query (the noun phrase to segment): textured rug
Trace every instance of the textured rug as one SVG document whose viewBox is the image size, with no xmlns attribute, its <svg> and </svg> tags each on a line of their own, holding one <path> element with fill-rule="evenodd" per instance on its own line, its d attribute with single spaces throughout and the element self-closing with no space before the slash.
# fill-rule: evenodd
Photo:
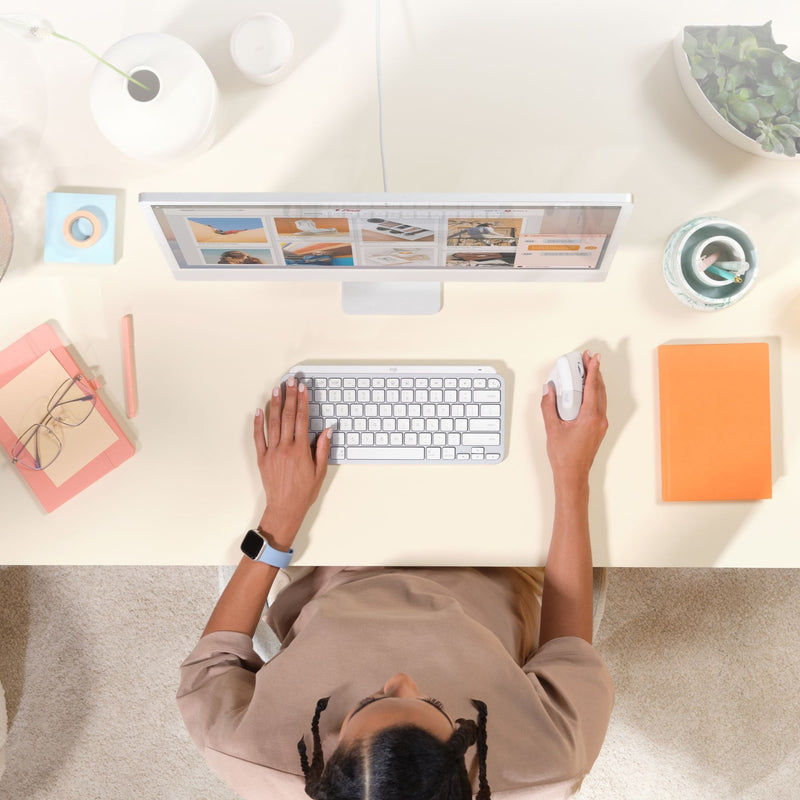
<svg viewBox="0 0 800 800">
<path fill-rule="evenodd" d="M 206 766 L 186 733 L 174 702 L 179 664 L 194 646 L 218 594 L 223 571 L 215 567 L 0 567 L 0 681 L 5 691 L 9 723 L 5 773 L 0 780 L 0 798 L 8 800 L 232 800 L 236 797 Z M 795 800 L 800 770 L 800 628 L 796 607 L 800 591 L 800 571 L 722 570 L 609 570 L 604 612 L 595 642 L 614 676 L 617 696 L 606 744 L 579 794 L 580 800 L 698 799 Z M 275 644 L 264 637 L 267 650 Z"/>
</svg>

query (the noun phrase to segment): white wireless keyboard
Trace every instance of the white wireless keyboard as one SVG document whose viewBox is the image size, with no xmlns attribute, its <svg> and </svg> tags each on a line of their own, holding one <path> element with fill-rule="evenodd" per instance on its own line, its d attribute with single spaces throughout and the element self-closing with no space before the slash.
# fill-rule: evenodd
<svg viewBox="0 0 800 800">
<path fill-rule="evenodd" d="M 334 427 L 329 464 L 361 463 L 407 463 L 496 464 L 503 460 L 505 447 L 505 387 L 503 377 L 491 366 L 407 366 L 299 365 L 291 369 L 283 379 L 293 375 L 307 386 L 309 393 L 309 435 L 312 440 L 327 427 Z"/>
</svg>

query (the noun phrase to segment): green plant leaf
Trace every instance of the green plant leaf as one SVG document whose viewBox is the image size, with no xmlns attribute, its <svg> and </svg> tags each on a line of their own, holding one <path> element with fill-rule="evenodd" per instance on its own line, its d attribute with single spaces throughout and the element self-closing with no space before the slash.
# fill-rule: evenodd
<svg viewBox="0 0 800 800">
<path fill-rule="evenodd" d="M 784 154 L 792 157 L 796 156 L 798 152 L 797 143 L 794 138 L 790 137 L 781 136 L 780 140 L 783 147 Z"/>
<path fill-rule="evenodd" d="M 771 97 L 776 94 L 777 87 L 765 84 L 760 84 L 758 87 L 757 92 L 760 97 Z"/>
<path fill-rule="evenodd" d="M 732 113 L 738 118 L 747 124 L 754 125 L 758 122 L 760 116 L 758 109 L 754 103 L 747 101 L 742 101 L 736 98 L 732 98 L 729 103 L 729 107 Z"/>
<path fill-rule="evenodd" d="M 758 98 L 752 101 L 758 110 L 759 114 L 761 120 L 774 118 L 776 116 L 777 112 L 773 106 L 768 101 Z"/>
<path fill-rule="evenodd" d="M 730 105 L 727 110 L 729 122 L 730 121 L 738 128 L 744 133 L 747 129 L 749 125 L 737 117 Z"/>
<path fill-rule="evenodd" d="M 790 123 L 783 123 L 775 126 L 774 129 L 777 134 L 787 137 L 796 138 L 800 137 L 800 127 Z"/>
<path fill-rule="evenodd" d="M 773 105 L 778 109 L 781 110 L 787 107 L 789 111 L 795 104 L 796 100 L 791 90 L 786 87 L 782 86 L 777 88 L 773 96 L 772 101 Z"/>
</svg>

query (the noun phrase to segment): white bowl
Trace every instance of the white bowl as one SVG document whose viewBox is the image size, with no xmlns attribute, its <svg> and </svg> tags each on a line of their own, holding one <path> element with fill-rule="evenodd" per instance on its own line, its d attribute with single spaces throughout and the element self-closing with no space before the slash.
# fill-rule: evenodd
<svg viewBox="0 0 800 800">
<path fill-rule="evenodd" d="M 690 102 L 700 117 L 720 136 L 732 144 L 749 153 L 763 157 L 778 160 L 800 162 L 800 155 L 792 157 L 785 154 L 765 151 L 758 142 L 743 133 L 724 118 L 705 95 L 696 80 L 691 74 L 691 68 L 688 57 L 683 47 L 685 30 L 683 28 L 673 42 L 673 50 L 677 71 L 682 87 Z"/>
</svg>

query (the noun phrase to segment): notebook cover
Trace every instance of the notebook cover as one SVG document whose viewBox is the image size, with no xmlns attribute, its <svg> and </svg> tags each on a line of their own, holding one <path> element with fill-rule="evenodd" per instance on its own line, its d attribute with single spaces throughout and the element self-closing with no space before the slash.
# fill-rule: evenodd
<svg viewBox="0 0 800 800">
<path fill-rule="evenodd" d="M 100 413 L 105 421 L 117 436 L 116 441 L 74 475 L 59 486 L 55 486 L 44 471 L 34 471 L 15 465 L 17 471 L 35 493 L 45 511 L 50 512 L 102 477 L 134 454 L 136 450 L 98 394 L 94 413 Z M 51 351 L 70 376 L 82 372 L 52 327 L 46 323 L 39 326 L 22 338 L 0 352 L 0 387 L 4 386 L 46 352 Z M 0 415 L 0 443 L 9 455 L 16 440 L 16 435 Z"/>
<path fill-rule="evenodd" d="M 767 343 L 665 345 L 658 347 L 662 485 L 662 496 L 665 501 L 751 500 L 771 498 L 772 490 L 769 368 L 769 349 Z"/>
</svg>

